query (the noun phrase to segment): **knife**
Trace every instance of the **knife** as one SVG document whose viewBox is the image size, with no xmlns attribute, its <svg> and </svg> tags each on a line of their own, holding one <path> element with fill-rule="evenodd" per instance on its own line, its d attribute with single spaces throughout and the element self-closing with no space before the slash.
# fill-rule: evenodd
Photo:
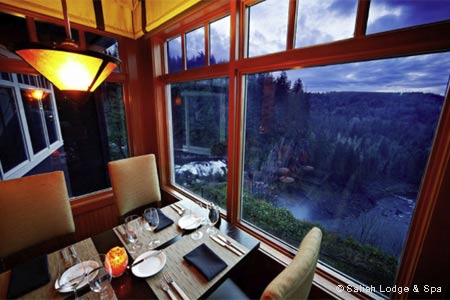
<svg viewBox="0 0 450 300">
<path fill-rule="evenodd" d="M 180 215 L 182 214 L 182 212 L 179 208 L 179 207 L 174 204 L 172 204 L 171 207 L 173 209 Z"/>
<path fill-rule="evenodd" d="M 217 237 L 224 242 L 235 249 L 243 254 L 245 254 L 245 251 L 243 250 L 239 247 L 224 237 L 219 234 L 217 234 Z"/>
<path fill-rule="evenodd" d="M 132 263 L 131 266 L 127 266 L 127 268 L 132 268 L 148 259 L 152 257 L 158 256 L 163 251 L 159 250 L 155 252 L 153 252 L 150 254 L 146 256 L 139 260 Z"/>
<path fill-rule="evenodd" d="M 234 253 L 239 256 L 242 256 L 242 254 L 238 251 L 232 247 L 231 247 L 227 244 L 216 237 L 211 235 L 210 234 L 210 238 L 217 243 L 222 246 L 228 249 Z"/>
</svg>

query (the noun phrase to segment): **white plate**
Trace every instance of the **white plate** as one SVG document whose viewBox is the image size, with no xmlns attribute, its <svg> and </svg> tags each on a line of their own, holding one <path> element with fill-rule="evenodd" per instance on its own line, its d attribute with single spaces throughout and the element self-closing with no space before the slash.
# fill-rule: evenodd
<svg viewBox="0 0 450 300">
<path fill-rule="evenodd" d="M 68 269 L 62 274 L 60 279 L 55 281 L 54 287 L 59 291 L 57 292 L 63 293 L 72 292 L 74 288 L 67 286 L 68 287 L 63 287 L 59 290 L 60 286 L 59 283 L 64 284 L 72 279 L 82 275 L 83 273 L 83 268 L 81 264 L 83 264 L 86 274 L 94 269 L 99 267 L 99 263 L 95 261 L 89 260 L 91 261 L 85 261 L 81 263 L 77 264 L 73 266 Z M 85 277 L 82 281 L 77 288 L 79 289 L 85 286 L 90 281 Z"/>
<path fill-rule="evenodd" d="M 149 258 L 135 266 L 131 269 L 133 274 L 138 277 L 142 277 L 143 278 L 151 276 L 159 272 L 163 268 L 166 263 L 166 257 L 165 253 L 161 252 L 160 254 Z M 137 261 L 147 256 L 156 251 L 152 250 L 143 253 L 134 260 Z"/>
<path fill-rule="evenodd" d="M 178 222 L 178 226 L 182 229 L 191 230 L 196 228 L 201 224 L 202 218 L 194 215 L 188 215 L 181 217 Z"/>
</svg>

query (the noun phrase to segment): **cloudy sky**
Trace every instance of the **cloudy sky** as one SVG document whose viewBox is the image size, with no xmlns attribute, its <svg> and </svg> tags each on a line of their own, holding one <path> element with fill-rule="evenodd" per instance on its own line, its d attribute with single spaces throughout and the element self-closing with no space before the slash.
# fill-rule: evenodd
<svg viewBox="0 0 450 300">
<path fill-rule="evenodd" d="M 429 92 L 444 95 L 448 84 L 450 71 L 450 53 L 434 54 L 339 65 L 287 71 L 289 78 L 292 82 L 300 77 L 309 91 L 334 91 L 353 90 L 405 92 L 410 91 Z M 356 18 L 357 0 L 299 0 L 297 20 L 295 47 L 302 47 L 335 41 L 352 37 Z M 450 0 L 371 0 L 367 30 L 367 34 L 370 34 L 450 19 Z M 285 50 L 286 45 L 288 5 L 289 0 L 266 0 L 250 7 L 249 12 L 249 36 L 248 55 L 252 57 Z M 229 17 L 211 24 L 211 47 L 213 55 L 219 60 L 228 61 L 229 53 Z M 189 33 L 187 39 L 188 58 L 204 49 L 204 33 L 202 29 Z M 178 41 L 177 47 L 182 48 Z"/>
<path fill-rule="evenodd" d="M 309 91 L 379 91 L 406 92 L 411 91 L 428 92 L 444 95 L 448 85 L 450 70 L 450 53 L 435 54 L 329 66 L 287 71 L 290 80 L 301 78 Z M 299 0 L 297 15 L 296 39 L 295 46 L 302 47 L 344 39 L 352 37 L 356 18 L 357 0 Z M 372 0 L 369 15 L 367 33 L 369 34 L 450 19 L 450 0 Z M 286 26 L 286 17 L 288 9 L 288 0 L 268 0 L 250 8 L 249 57 L 279 51 L 285 48 Z"/>
</svg>

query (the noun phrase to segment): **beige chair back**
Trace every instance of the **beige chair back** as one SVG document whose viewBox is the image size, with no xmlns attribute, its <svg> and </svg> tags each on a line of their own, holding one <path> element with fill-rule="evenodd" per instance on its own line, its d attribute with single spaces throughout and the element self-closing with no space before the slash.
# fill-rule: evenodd
<svg viewBox="0 0 450 300">
<path fill-rule="evenodd" d="M 311 288 L 313 278 L 315 271 L 319 253 L 322 236 L 322 232 L 318 227 L 313 227 L 304 238 L 301 243 L 297 254 L 291 263 L 267 286 L 260 298 L 264 300 L 285 299 L 294 299 L 296 300 L 307 299 Z"/>
<path fill-rule="evenodd" d="M 109 162 L 108 165 L 114 197 L 120 216 L 122 216 L 135 209 L 144 205 L 156 202 L 161 201 L 161 197 L 156 163 L 155 154 L 148 154 Z"/>
<path fill-rule="evenodd" d="M 0 181 L 0 257 L 6 257 L 17 252 L 53 238 L 76 232 L 73 217 L 63 173 L 62 171 L 53 172 L 30 176 L 4 181 Z"/>
</svg>

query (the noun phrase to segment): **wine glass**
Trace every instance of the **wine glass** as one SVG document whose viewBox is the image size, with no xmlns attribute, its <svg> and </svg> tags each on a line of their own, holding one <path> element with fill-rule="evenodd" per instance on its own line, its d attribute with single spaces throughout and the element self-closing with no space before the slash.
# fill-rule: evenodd
<svg viewBox="0 0 450 300">
<path fill-rule="evenodd" d="M 195 208 L 197 209 L 193 209 L 191 213 L 192 214 L 192 218 L 199 218 L 200 220 L 199 225 L 192 234 L 190 235 L 192 239 L 197 240 L 201 239 L 203 237 L 203 233 L 200 229 L 201 226 L 200 225 L 203 225 L 205 221 L 203 209 L 203 204 L 202 202 L 198 202 L 198 207 Z M 197 211 L 198 213 L 195 212 Z"/>
<path fill-rule="evenodd" d="M 106 299 L 110 299 L 112 295 L 112 289 L 110 284 L 112 277 L 112 266 L 107 255 L 102 254 L 98 254 L 98 256 L 90 259 L 97 262 L 100 264 L 98 268 L 92 269 L 87 275 L 89 282 L 90 289 L 94 292 L 99 294 L 101 300 Z"/>
<path fill-rule="evenodd" d="M 214 235 L 218 232 L 217 231 L 214 227 L 215 225 L 218 221 L 220 216 L 220 212 L 219 207 L 215 204 L 211 202 L 212 203 L 209 203 L 207 207 L 208 209 L 208 223 L 209 227 L 206 231 L 210 235 Z"/>
<path fill-rule="evenodd" d="M 132 246 L 130 250 L 129 248 L 130 253 L 135 253 L 139 250 L 141 249 L 142 245 L 138 240 L 142 229 L 141 224 L 140 216 L 136 215 L 132 215 L 125 218 L 125 225 L 127 232 L 127 238 L 130 243 L 132 243 Z"/>
<path fill-rule="evenodd" d="M 153 233 L 158 226 L 159 224 L 159 217 L 158 212 L 156 208 L 148 208 L 144 210 L 143 218 L 144 222 L 144 229 Z M 151 247 L 155 245 L 160 243 L 160 241 L 151 237 L 148 246 Z"/>
</svg>

